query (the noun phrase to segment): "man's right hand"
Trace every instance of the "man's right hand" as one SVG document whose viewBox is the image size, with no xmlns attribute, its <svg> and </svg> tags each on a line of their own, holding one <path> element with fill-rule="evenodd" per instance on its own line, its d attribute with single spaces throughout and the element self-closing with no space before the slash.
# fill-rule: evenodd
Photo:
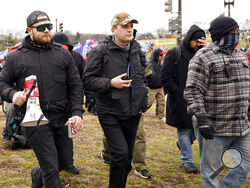
<svg viewBox="0 0 250 188">
<path fill-rule="evenodd" d="M 16 92 L 13 96 L 12 101 L 14 104 L 19 106 L 19 107 L 23 105 L 26 101 L 26 97 L 24 93 L 21 91 Z"/>
<path fill-rule="evenodd" d="M 213 131 L 213 125 L 212 121 L 207 118 L 208 117 L 203 116 L 201 117 L 197 117 L 198 121 L 197 124 L 198 122 L 198 128 L 201 135 L 206 139 L 212 139 L 214 138 Z"/>
<path fill-rule="evenodd" d="M 110 87 L 118 88 L 116 89 L 121 89 L 125 87 L 129 87 L 131 82 L 133 81 L 131 80 L 123 80 L 122 78 L 126 76 L 127 74 L 126 73 L 119 75 L 115 77 L 112 79 L 111 78 Z"/>
</svg>

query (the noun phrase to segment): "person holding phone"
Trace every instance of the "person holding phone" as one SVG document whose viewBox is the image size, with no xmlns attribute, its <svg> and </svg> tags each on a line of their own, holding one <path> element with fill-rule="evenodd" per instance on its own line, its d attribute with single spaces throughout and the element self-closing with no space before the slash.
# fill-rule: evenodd
<svg viewBox="0 0 250 188">
<path fill-rule="evenodd" d="M 109 188 L 125 188 L 128 175 L 132 168 L 131 164 L 133 153 L 136 134 L 142 111 L 146 110 L 147 102 L 147 88 L 144 81 L 145 57 L 141 50 L 140 44 L 133 38 L 133 28 L 134 24 L 138 24 L 137 20 L 132 18 L 128 13 L 123 12 L 115 15 L 111 22 L 111 27 L 112 35 L 107 37 L 93 49 L 89 53 L 82 79 L 84 85 L 84 89 L 95 92 L 96 102 L 96 107 L 99 120 L 111 151 L 111 159 L 109 181 Z"/>
</svg>

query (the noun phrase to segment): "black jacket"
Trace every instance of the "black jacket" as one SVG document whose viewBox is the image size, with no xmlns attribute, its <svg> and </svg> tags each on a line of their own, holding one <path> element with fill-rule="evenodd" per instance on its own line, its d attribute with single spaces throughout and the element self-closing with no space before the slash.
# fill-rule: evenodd
<svg viewBox="0 0 250 188">
<path fill-rule="evenodd" d="M 175 61 L 176 50 L 172 49 L 168 51 L 165 57 L 161 73 L 161 79 L 163 87 L 168 91 L 167 101 L 166 108 L 166 123 L 169 125 L 181 128 L 192 128 L 191 116 L 187 114 L 187 104 L 183 97 L 183 94 L 186 83 L 188 67 L 190 59 L 195 55 L 195 51 L 190 47 L 190 39 L 193 33 L 201 29 L 197 25 L 192 25 L 184 38 L 183 42 L 180 46 L 181 50 L 181 56 L 180 61 L 176 66 Z"/>
<path fill-rule="evenodd" d="M 158 61 L 160 53 L 162 50 L 158 48 L 159 49 L 154 50 L 154 51 L 152 55 L 152 60 L 149 62 L 152 64 L 153 72 L 152 77 L 151 77 L 149 82 L 148 83 L 148 87 L 151 89 L 158 89 L 162 87 L 160 76 L 162 65 L 158 63 Z"/>
<path fill-rule="evenodd" d="M 112 36 L 108 36 L 97 46 L 90 51 L 87 59 L 86 66 L 84 71 L 83 78 L 84 89 L 95 92 L 97 112 L 102 113 L 107 113 L 122 116 L 136 115 L 144 107 L 145 109 L 147 99 L 146 97 L 147 93 L 147 89 L 145 85 L 144 80 L 145 58 L 141 52 L 140 44 L 133 40 L 130 43 L 130 51 L 129 53 L 115 44 L 112 39 Z M 119 75 L 127 72 L 128 66 L 130 60 L 130 76 L 132 79 L 132 87 L 128 88 L 118 89 L 110 87 L 110 83 L 111 79 Z"/>
<path fill-rule="evenodd" d="M 81 117 L 83 111 L 82 107 L 83 93 L 82 84 L 74 66 L 73 59 L 69 51 L 66 50 L 57 45 L 53 44 L 47 49 L 38 49 L 29 44 L 30 38 L 28 35 L 23 41 L 22 45 L 15 51 L 9 53 L 6 60 L 6 64 L 0 74 L 0 93 L 7 102 L 11 102 L 15 92 L 24 90 L 24 82 L 25 78 L 31 75 L 35 75 L 37 76 L 39 92 L 39 97 L 41 108 L 46 118 L 52 123 L 60 123 L 60 125 L 67 120 L 69 116 L 76 115 Z M 24 114 L 25 110 L 26 104 L 24 104 L 21 109 Z M 12 87 L 15 82 L 17 90 Z M 71 107 L 69 115 L 68 106 Z"/>
</svg>

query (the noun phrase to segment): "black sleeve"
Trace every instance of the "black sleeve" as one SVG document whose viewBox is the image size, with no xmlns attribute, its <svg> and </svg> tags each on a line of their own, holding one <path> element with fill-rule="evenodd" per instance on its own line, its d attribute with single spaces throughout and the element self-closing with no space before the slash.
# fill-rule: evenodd
<svg viewBox="0 0 250 188">
<path fill-rule="evenodd" d="M 145 69 L 146 66 L 146 58 L 145 54 L 141 49 L 140 52 L 140 59 L 141 63 Z"/>
<path fill-rule="evenodd" d="M 82 107 L 83 103 L 83 89 L 80 77 L 78 73 L 77 74 L 77 70 L 75 67 L 74 60 L 71 54 L 68 52 L 65 56 L 67 63 L 68 61 L 68 66 L 66 74 L 67 74 L 67 89 L 69 101 L 71 105 L 71 114 L 72 116 L 77 115 L 81 117 L 82 117 L 83 109 Z"/>
<path fill-rule="evenodd" d="M 20 51 L 15 51 L 17 52 L 13 52 L 8 55 L 7 55 L 5 64 L 0 74 L 0 94 L 4 100 L 10 103 L 12 102 L 13 95 L 18 91 L 14 88 L 14 83 L 16 82 L 16 78 L 19 73 L 18 72 L 22 71 L 19 66 L 19 69 L 18 67 L 18 63 L 19 59 L 17 59 L 21 57 Z M 14 62 L 14 60 L 15 59 L 18 61 Z"/>
<path fill-rule="evenodd" d="M 75 63 L 76 66 L 80 75 L 80 77 L 82 77 L 84 69 L 84 67 L 86 63 L 82 56 L 78 52 L 74 51 L 72 51 L 72 55 L 74 59 Z"/>
<path fill-rule="evenodd" d="M 91 91 L 99 93 L 105 93 L 109 91 L 110 89 L 110 83 L 111 79 L 102 77 L 102 71 L 103 57 L 102 46 L 100 45 L 106 45 L 104 44 L 100 44 L 89 52 L 84 71 L 82 79 L 85 91 L 86 90 Z"/>
</svg>

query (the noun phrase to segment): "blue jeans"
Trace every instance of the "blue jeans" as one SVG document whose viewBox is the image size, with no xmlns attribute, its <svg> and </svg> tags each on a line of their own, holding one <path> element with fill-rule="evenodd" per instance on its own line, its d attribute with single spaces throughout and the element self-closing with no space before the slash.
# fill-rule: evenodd
<svg viewBox="0 0 250 188">
<path fill-rule="evenodd" d="M 250 132 L 248 134 L 242 137 L 223 137 L 215 136 L 213 140 L 207 140 L 200 136 L 199 138 L 199 142 L 202 141 L 201 161 L 200 162 L 202 180 L 204 188 L 240 188 L 247 180 L 250 173 Z M 211 174 L 219 168 L 221 164 L 221 156 L 228 147 L 233 147 L 238 149 L 242 154 L 242 162 L 240 166 L 234 169 L 232 169 L 226 174 L 221 183 L 219 181 L 219 175 L 213 180 L 210 179 Z"/>
<path fill-rule="evenodd" d="M 177 128 L 178 142 L 181 152 L 181 160 L 182 164 L 184 163 L 188 163 L 192 162 L 193 163 L 192 145 L 194 140 L 196 139 L 195 134 L 193 129 L 187 129 Z"/>
<path fill-rule="evenodd" d="M 192 120 L 193 128 L 195 136 L 197 139 L 199 143 L 199 156 L 201 160 L 202 151 L 202 147 L 203 143 L 202 145 L 203 141 L 203 137 L 200 135 L 199 130 L 197 126 L 197 119 L 194 115 L 192 118 Z"/>
</svg>

